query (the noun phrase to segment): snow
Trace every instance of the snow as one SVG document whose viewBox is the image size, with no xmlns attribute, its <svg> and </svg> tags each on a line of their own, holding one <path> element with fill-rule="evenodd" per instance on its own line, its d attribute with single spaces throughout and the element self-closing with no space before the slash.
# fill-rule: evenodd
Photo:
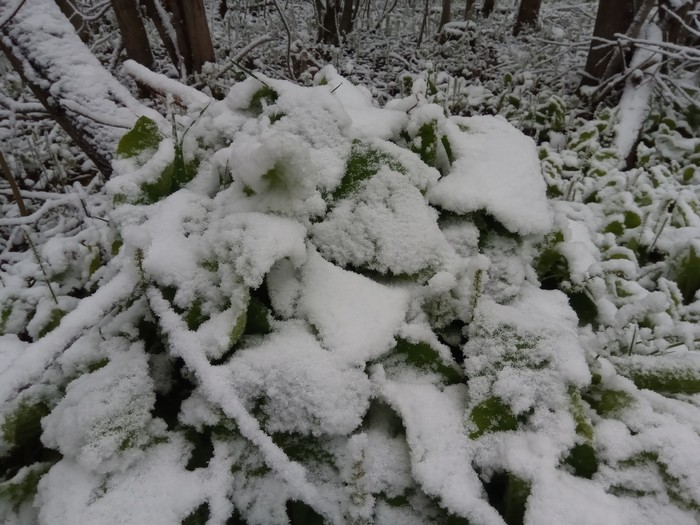
<svg viewBox="0 0 700 525">
<path fill-rule="evenodd" d="M 534 142 L 503 119 L 487 116 L 455 118 L 455 123 L 467 131 L 452 130 L 447 134 L 456 159 L 449 173 L 438 182 L 429 192 L 429 199 L 431 203 L 450 211 L 463 214 L 482 210 L 490 214 L 511 231 L 525 235 L 547 233 L 552 226 L 552 216 L 545 194 L 545 184 L 540 172 L 539 163 Z"/>
<path fill-rule="evenodd" d="M 655 76 L 660 69 L 663 62 L 661 55 L 651 50 L 647 47 L 643 47 L 636 50 L 629 66 L 630 71 L 620 103 L 620 120 L 616 132 L 615 143 L 619 156 L 624 159 L 630 155 L 638 140 L 641 129 L 650 109 L 649 104 L 655 81 Z M 662 31 L 655 23 L 649 23 L 641 30 L 645 39 L 652 42 L 662 42 L 663 38 Z"/>
<path fill-rule="evenodd" d="M 524 523 L 696 523 L 700 492 L 697 339 L 698 305 L 684 298 L 678 260 L 694 244 L 699 224 L 696 188 L 660 168 L 619 171 L 619 157 L 586 157 L 601 152 L 605 123 L 589 124 L 596 131 L 587 143 L 561 132 L 542 163 L 604 172 L 546 181 L 572 189 L 566 199 L 551 205 L 534 142 L 499 117 L 451 117 L 428 97 L 425 79 L 415 82 L 410 96 L 379 108 L 368 90 L 324 67 L 310 89 L 262 76 L 239 82 L 222 102 L 127 63 L 127 69 L 194 107 L 175 119 L 175 133 L 161 124 L 161 144 L 138 159 L 118 159 L 105 196 L 79 195 L 107 214 L 108 224 L 75 221 L 76 235 L 43 235 L 37 261 L 28 256 L 15 266 L 3 262 L 0 296 L 12 309 L 0 311 L 0 453 L 25 452 L 16 436 L 22 410 L 40 401 L 45 405 L 38 431 L 43 446 L 61 453 L 18 512 L 6 505 L 0 480 L 0 518 L 33 523 L 179 523 L 206 502 L 212 523 L 226 523 L 235 508 L 248 523 L 285 524 L 288 501 L 302 501 L 330 523 L 444 523 L 457 517 L 482 525 L 503 525 L 503 501 L 490 484 L 499 475 L 528 487 Z M 176 144 L 182 144 L 186 160 L 199 162 L 195 177 L 145 202 L 143 191 L 174 161 Z M 379 159 L 346 194 L 338 194 L 351 173 L 349 158 L 364 147 Z M 563 275 L 541 276 L 534 267 L 544 248 L 565 259 Z M 593 474 L 578 472 L 572 453 L 587 447 L 596 455 Z M 595 322 L 581 327 L 584 314 L 570 287 L 593 302 Z M 55 309 L 48 281 L 65 316 L 54 329 L 39 337 Z M 681 160 L 697 143 L 677 137 L 669 152 Z M 604 230 L 614 220 L 623 225 L 621 235 Z M 539 288 L 544 276 L 556 281 L 553 291 Z M 485 98 L 484 89 L 470 86 L 463 91 Z M 99 269 L 91 269 L 94 253 L 100 253 Z M 672 260 L 668 266 L 642 257 Z"/>
<path fill-rule="evenodd" d="M 404 290 L 383 285 L 362 276 L 335 266 L 313 252 L 303 270 L 302 284 L 303 290 L 299 304 L 300 311 L 318 331 L 325 345 L 347 363 L 361 364 L 380 356 L 394 345 L 394 336 L 403 322 L 409 307 L 409 294 Z"/>
</svg>

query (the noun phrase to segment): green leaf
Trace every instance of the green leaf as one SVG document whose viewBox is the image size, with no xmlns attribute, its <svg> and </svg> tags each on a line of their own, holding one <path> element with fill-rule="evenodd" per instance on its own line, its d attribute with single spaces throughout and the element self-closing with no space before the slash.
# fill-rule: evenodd
<svg viewBox="0 0 700 525">
<path fill-rule="evenodd" d="M 286 503 L 287 514 L 291 525 L 324 525 L 325 523 L 324 518 L 311 507 L 305 503 L 300 501 L 291 500 Z"/>
<path fill-rule="evenodd" d="M 617 390 L 605 389 L 598 393 L 594 393 L 586 398 L 590 406 L 602 417 L 613 416 L 626 408 L 632 404 L 634 400 L 632 396 L 626 392 Z"/>
<path fill-rule="evenodd" d="M 571 412 L 575 422 L 576 422 L 576 433 L 590 443 L 593 439 L 593 428 L 585 412 L 584 402 L 579 391 L 576 387 L 570 386 L 569 392 Z"/>
<path fill-rule="evenodd" d="M 210 515 L 210 510 L 207 502 L 201 504 L 181 522 L 181 525 L 206 525 L 209 519 Z"/>
<path fill-rule="evenodd" d="M 12 507 L 14 512 L 18 512 L 23 503 L 28 503 L 33 499 L 37 492 L 38 484 L 42 477 L 51 467 L 53 463 L 47 462 L 33 464 L 21 471 L 11 479 L 0 484 L 0 502 L 7 500 Z"/>
<path fill-rule="evenodd" d="M 21 402 L 17 408 L 11 413 L 7 415 L 2 425 L 3 438 L 10 444 L 14 446 L 26 443 L 38 438 L 42 434 L 41 419 L 50 412 L 45 402 L 41 401 L 32 404 L 25 402 Z"/>
<path fill-rule="evenodd" d="M 37 339 L 41 338 L 58 327 L 62 318 L 65 314 L 65 312 L 59 308 L 54 308 L 51 313 L 48 323 L 41 329 L 37 335 Z"/>
<path fill-rule="evenodd" d="M 135 157 L 147 150 L 152 149 L 157 149 L 161 139 L 157 124 L 152 120 L 145 116 L 141 116 L 136 122 L 133 129 L 126 133 L 120 140 L 117 147 L 117 156 L 124 158 L 130 158 Z"/>
<path fill-rule="evenodd" d="M 477 404 L 472 410 L 470 414 L 471 421 L 476 425 L 477 429 L 469 434 L 470 439 L 475 439 L 486 433 L 517 430 L 518 421 L 508 405 L 503 402 L 500 398 L 493 396 Z"/>
<path fill-rule="evenodd" d="M 250 109 L 254 111 L 256 115 L 260 115 L 263 111 L 264 107 L 273 104 L 278 98 L 278 93 L 272 88 L 264 84 L 260 89 L 253 94 L 249 107 Z"/>
<path fill-rule="evenodd" d="M 232 347 L 238 342 L 244 333 L 247 325 L 247 311 L 243 310 L 239 315 L 231 331 L 229 339 L 229 346 Z"/>
<path fill-rule="evenodd" d="M 252 295 L 247 310 L 247 320 L 244 333 L 249 334 L 255 334 L 264 335 L 270 333 L 271 329 L 269 318 L 269 312 L 262 300 Z"/>
<path fill-rule="evenodd" d="M 432 121 L 424 123 L 419 129 L 415 139 L 411 144 L 411 149 L 421 157 L 421 158 L 428 166 L 435 167 L 437 163 L 438 142 L 437 131 L 437 121 Z"/>
<path fill-rule="evenodd" d="M 677 284 L 683 296 L 684 304 L 690 304 L 694 299 L 695 294 L 700 288 L 700 255 L 696 249 L 696 245 L 692 244 L 688 249 L 681 257 L 677 259 L 672 271 L 672 278 Z"/>
<path fill-rule="evenodd" d="M 591 479 L 598 470 L 598 462 L 594 448 L 588 443 L 576 444 L 570 451 L 569 456 L 565 459 L 565 463 L 572 467 L 576 476 Z"/>
<path fill-rule="evenodd" d="M 146 203 L 151 203 L 156 202 L 171 193 L 174 185 L 174 164 L 169 164 L 163 171 L 158 179 L 154 182 L 142 184 L 141 188 L 145 195 L 146 199 Z"/>
<path fill-rule="evenodd" d="M 447 384 L 455 384 L 462 381 L 462 375 L 455 367 L 445 364 L 437 351 L 432 348 L 428 343 L 423 342 L 413 343 L 399 337 L 394 351 L 395 355 L 401 356 L 405 362 L 418 368 L 435 372 L 441 375 L 445 380 Z"/>
<path fill-rule="evenodd" d="M 344 175 L 340 185 L 336 188 L 332 195 L 332 200 L 337 201 L 344 198 L 358 190 L 362 182 L 371 178 L 385 165 L 391 169 L 401 173 L 405 173 L 405 168 L 395 159 L 371 146 L 356 139 L 353 141 L 351 151 L 347 161 Z"/>
</svg>

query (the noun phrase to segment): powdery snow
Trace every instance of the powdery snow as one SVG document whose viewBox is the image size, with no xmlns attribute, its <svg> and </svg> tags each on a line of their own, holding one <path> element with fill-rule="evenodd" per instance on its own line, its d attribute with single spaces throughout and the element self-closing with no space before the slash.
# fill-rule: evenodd
<svg viewBox="0 0 700 525">
<path fill-rule="evenodd" d="M 543 234 L 549 231 L 552 225 L 552 216 L 545 194 L 545 184 L 541 174 L 535 143 L 503 119 L 489 116 L 478 116 L 466 118 L 453 118 L 454 122 L 465 131 L 450 131 L 447 136 L 456 159 L 448 175 L 442 178 L 428 194 L 431 203 L 450 211 L 463 214 L 482 210 L 490 214 L 511 231 L 523 234 Z"/>
</svg>

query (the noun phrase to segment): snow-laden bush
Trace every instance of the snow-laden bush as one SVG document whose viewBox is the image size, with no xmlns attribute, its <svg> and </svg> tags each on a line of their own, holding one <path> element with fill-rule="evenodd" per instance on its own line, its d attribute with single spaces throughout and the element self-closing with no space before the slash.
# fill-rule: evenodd
<svg viewBox="0 0 700 525">
<path fill-rule="evenodd" d="M 700 502 L 698 364 L 694 351 L 680 357 L 627 356 L 605 348 L 586 330 L 579 336 L 579 322 L 602 323 L 614 308 L 634 318 L 636 301 L 605 307 L 605 279 L 625 274 L 634 248 L 605 255 L 615 266 L 598 259 L 601 247 L 584 205 L 550 206 L 535 144 L 499 117 L 446 117 L 441 108 L 412 95 L 377 109 L 364 89 L 352 85 L 329 68 L 318 74 L 316 87 L 304 88 L 280 81 L 250 79 L 235 86 L 225 100 L 174 118 L 172 129 L 162 129 L 144 117 L 121 141 L 109 192 L 113 195 L 111 259 L 95 272 L 100 284 L 91 296 L 63 306 L 61 318 L 31 345 L 16 336 L 27 324 L 16 316 L 0 336 L 0 453 L 5 479 L 0 485 L 0 513 L 4 523 L 309 524 L 695 523 Z M 665 279 L 669 293 L 688 280 L 682 303 L 694 301 L 692 262 L 700 249 L 692 242 Z M 658 321 L 663 298 L 641 293 L 639 309 Z M 622 224 L 638 222 L 623 212 Z M 589 273 L 597 261 L 601 275 Z"/>
</svg>

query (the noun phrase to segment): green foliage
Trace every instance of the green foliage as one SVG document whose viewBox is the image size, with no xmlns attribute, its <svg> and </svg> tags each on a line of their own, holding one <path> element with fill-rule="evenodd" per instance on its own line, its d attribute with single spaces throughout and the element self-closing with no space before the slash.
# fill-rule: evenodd
<svg viewBox="0 0 700 525">
<path fill-rule="evenodd" d="M 506 473 L 500 472 L 493 475 L 489 481 L 485 486 L 489 501 L 497 510 L 507 525 L 522 525 L 524 522 L 524 518 L 527 506 L 527 500 L 531 491 L 531 484 L 517 476 L 511 473 Z"/>
<path fill-rule="evenodd" d="M 435 167 L 437 163 L 438 148 L 437 121 L 432 121 L 422 124 L 419 129 L 416 136 L 411 143 L 411 149 L 420 156 L 424 163 L 430 166 Z"/>
<path fill-rule="evenodd" d="M 695 294 L 700 288 L 700 254 L 697 249 L 695 244 L 692 244 L 676 261 L 671 270 L 672 278 L 677 284 L 683 296 L 683 300 L 685 304 L 690 304 L 694 299 Z"/>
<path fill-rule="evenodd" d="M 462 381 L 462 375 L 456 367 L 445 364 L 437 351 L 432 348 L 428 343 L 422 342 L 413 343 L 399 337 L 394 352 L 407 363 L 418 368 L 435 372 L 441 375 L 447 384 L 454 384 Z"/>
<path fill-rule="evenodd" d="M 272 438 L 276 445 L 280 447 L 291 460 L 306 464 L 313 462 L 320 462 L 331 466 L 335 465 L 335 460 L 333 455 L 324 448 L 325 444 L 318 438 L 297 433 L 292 433 L 286 432 L 273 434 Z"/>
<path fill-rule="evenodd" d="M 229 345 L 232 349 L 236 345 L 244 333 L 246 329 L 247 323 L 247 310 L 243 310 L 238 316 L 236 321 L 231 330 L 229 341 Z"/>
<path fill-rule="evenodd" d="M 2 432 L 4 440 L 14 447 L 26 443 L 32 442 L 40 436 L 42 431 L 41 424 L 41 419 L 50 413 L 47 405 L 44 401 L 40 401 L 32 403 L 22 401 L 15 410 L 6 416 L 2 424 Z"/>
<path fill-rule="evenodd" d="M 267 85 L 264 85 L 253 94 L 249 107 L 257 115 L 261 114 L 266 106 L 271 105 L 278 99 L 279 95 L 274 89 Z"/>
<path fill-rule="evenodd" d="M 158 178 L 153 182 L 144 183 L 141 187 L 142 191 L 143 191 L 146 203 L 152 203 L 157 201 L 172 193 L 174 186 L 174 165 L 171 164 L 166 167 Z"/>
<path fill-rule="evenodd" d="M 517 429 L 518 425 L 518 421 L 516 417 L 512 412 L 510 407 L 499 398 L 494 396 L 482 401 L 472 408 L 469 418 L 473 422 L 477 429 L 469 434 L 470 439 L 476 439 L 484 434 L 492 432 L 512 431 Z"/>
<path fill-rule="evenodd" d="M 200 505 L 181 522 L 181 525 L 206 525 L 209 519 L 210 515 L 210 511 L 208 503 L 205 502 Z"/>
<path fill-rule="evenodd" d="M 571 386 L 569 389 L 569 394 L 571 405 L 571 409 L 572 415 L 576 424 L 576 433 L 585 439 L 590 443 L 593 439 L 593 429 L 590 421 L 585 412 L 584 402 L 579 391 L 576 387 Z"/>
<path fill-rule="evenodd" d="M 0 483 L 0 502 L 8 502 L 16 513 L 20 508 L 23 504 L 30 503 L 36 495 L 38 484 L 43 476 L 51 467 L 53 463 L 35 463 L 25 468 L 11 479 L 7 481 Z"/>
<path fill-rule="evenodd" d="M 573 469 L 575 475 L 581 477 L 588 479 L 591 479 L 598 470 L 599 467 L 597 457 L 594 449 L 592 445 L 588 443 L 582 443 L 574 446 L 565 460 L 565 463 Z"/>
<path fill-rule="evenodd" d="M 251 296 L 247 311 L 246 318 L 245 333 L 253 335 L 257 334 L 262 335 L 268 334 L 271 330 L 270 321 L 270 314 L 268 309 L 260 298 L 255 296 Z"/>
<path fill-rule="evenodd" d="M 357 139 L 353 140 L 350 154 L 346 163 L 345 173 L 340 184 L 335 190 L 332 195 L 332 199 L 337 202 L 355 192 L 359 189 L 362 183 L 375 175 L 381 167 L 386 165 L 391 169 L 402 173 L 406 170 L 400 163 L 388 155 L 378 150 L 372 146 Z"/>
<path fill-rule="evenodd" d="M 325 525 L 325 521 L 321 515 L 317 513 L 314 509 L 302 501 L 291 500 L 287 502 L 286 507 L 290 525 Z"/>
<path fill-rule="evenodd" d="M 671 394 L 678 393 L 691 395 L 700 393 L 700 371 L 692 369 L 667 369 L 662 366 L 655 368 L 651 367 L 639 368 L 632 366 L 626 366 L 621 363 L 618 367 L 619 371 L 630 378 L 638 388 L 651 390 L 657 392 Z"/>
<path fill-rule="evenodd" d="M 119 142 L 117 148 L 117 155 L 124 158 L 130 158 L 138 156 L 145 151 L 158 148 L 161 138 L 157 124 L 150 118 L 142 116 L 136 122 L 133 128 L 122 137 Z"/>
<path fill-rule="evenodd" d="M 589 404 L 600 416 L 605 417 L 614 416 L 632 404 L 634 398 L 626 392 L 618 390 L 606 389 L 591 393 L 586 396 L 586 400 Z"/>
<path fill-rule="evenodd" d="M 37 334 L 37 338 L 41 338 L 59 326 L 61 320 L 66 313 L 62 309 L 58 308 L 54 308 L 51 313 L 48 321 Z"/>
<path fill-rule="evenodd" d="M 0 335 L 4 334 L 6 325 L 12 313 L 12 306 L 5 306 L 0 312 Z"/>
</svg>

